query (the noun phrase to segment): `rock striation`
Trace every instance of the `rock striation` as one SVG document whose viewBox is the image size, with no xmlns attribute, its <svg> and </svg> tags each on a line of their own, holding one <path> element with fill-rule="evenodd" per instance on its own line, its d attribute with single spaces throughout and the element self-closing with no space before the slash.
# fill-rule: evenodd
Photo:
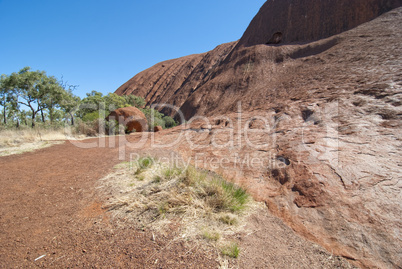
<svg viewBox="0 0 402 269">
<path fill-rule="evenodd" d="M 153 104 L 161 104 L 166 103 L 181 108 L 190 96 L 212 78 L 217 67 L 223 61 L 233 48 L 236 42 L 221 45 L 211 51 L 206 53 L 188 56 L 159 63 L 135 76 L 117 89 L 115 93 L 121 95 L 133 94 L 144 97 L 148 105 Z M 174 116 L 177 111 L 173 109 L 165 109 L 162 113 Z M 195 113 L 187 112 L 186 118 L 191 117 Z"/>
<path fill-rule="evenodd" d="M 262 7 L 249 26 L 240 40 L 237 46 L 252 46 L 260 44 L 277 44 L 304 43 L 314 41 L 332 36 L 353 28 L 361 24 L 369 21 L 390 10 L 401 6 L 402 2 L 399 0 L 356 0 L 352 1 L 342 0 L 268 0 Z"/>
</svg>

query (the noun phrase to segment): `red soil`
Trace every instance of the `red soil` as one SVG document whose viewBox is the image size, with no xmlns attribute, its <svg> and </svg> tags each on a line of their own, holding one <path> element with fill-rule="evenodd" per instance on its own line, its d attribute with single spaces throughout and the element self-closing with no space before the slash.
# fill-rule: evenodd
<svg viewBox="0 0 402 269">
<path fill-rule="evenodd" d="M 102 208 L 102 204 L 94 194 L 96 181 L 110 172 L 115 164 L 119 163 L 117 149 L 101 148 L 81 149 L 66 141 L 66 143 L 34 152 L 0 158 L 0 204 L 0 268 L 60 267 L 92 267 L 111 268 L 121 267 L 140 268 L 159 268 L 161 263 L 172 268 L 205 267 L 217 267 L 216 254 L 197 248 L 193 249 L 192 243 L 185 243 L 171 240 L 176 236 L 176 230 L 174 226 L 168 236 L 159 235 L 153 242 L 151 232 L 138 230 L 127 227 L 117 229 L 117 225 Z M 96 141 L 96 139 L 90 139 L 87 143 Z M 41 255 L 47 255 L 37 260 Z"/>
</svg>

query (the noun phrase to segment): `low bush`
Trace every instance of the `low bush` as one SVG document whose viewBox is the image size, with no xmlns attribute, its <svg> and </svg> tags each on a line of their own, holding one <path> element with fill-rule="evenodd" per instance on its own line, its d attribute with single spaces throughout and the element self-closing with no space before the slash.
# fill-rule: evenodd
<svg viewBox="0 0 402 269">
<path fill-rule="evenodd" d="M 99 120 L 95 120 L 91 122 L 88 122 L 80 121 L 75 125 L 74 132 L 76 134 L 80 134 L 91 137 L 96 136 L 99 134 L 98 122 L 97 121 Z"/>
<path fill-rule="evenodd" d="M 144 108 L 140 110 L 143 112 L 147 119 L 148 123 L 149 131 L 153 132 L 154 131 L 154 127 L 159 126 L 160 126 L 164 129 L 167 128 L 171 128 L 177 126 L 177 124 L 174 119 L 169 116 L 166 116 L 162 113 L 152 108 Z"/>
</svg>

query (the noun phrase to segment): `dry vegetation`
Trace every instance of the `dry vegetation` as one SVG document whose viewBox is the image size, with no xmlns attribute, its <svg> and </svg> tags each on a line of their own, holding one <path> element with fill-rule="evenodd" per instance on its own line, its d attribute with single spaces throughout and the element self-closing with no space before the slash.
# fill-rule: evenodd
<svg viewBox="0 0 402 269">
<path fill-rule="evenodd" d="M 168 232 L 169 223 L 178 223 L 181 228 L 181 238 L 187 239 L 214 246 L 222 256 L 237 258 L 239 254 L 240 249 L 236 242 L 232 241 L 230 237 L 244 228 L 247 216 L 263 205 L 256 202 L 241 188 L 224 180 L 221 176 L 211 172 L 199 170 L 191 166 L 187 168 L 170 167 L 166 164 L 160 163 L 149 157 L 143 157 L 135 163 L 123 163 L 115 167 L 115 172 L 101 180 L 99 188 L 108 201 L 105 207 L 123 225 L 131 225 L 141 229 L 150 229 L 160 233 Z"/>
<path fill-rule="evenodd" d="M 9 155 L 22 153 L 31 151 L 51 146 L 51 145 L 63 143 L 63 140 L 80 138 L 83 136 L 74 135 L 74 136 L 66 134 L 62 129 L 56 129 L 22 128 L 20 129 L 14 129 L 0 130 L 0 156 L 5 156 Z"/>
</svg>

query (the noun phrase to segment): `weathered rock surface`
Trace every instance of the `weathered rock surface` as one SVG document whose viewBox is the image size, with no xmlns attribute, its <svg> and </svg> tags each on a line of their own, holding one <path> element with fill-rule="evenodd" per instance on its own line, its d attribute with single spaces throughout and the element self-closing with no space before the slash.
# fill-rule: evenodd
<svg viewBox="0 0 402 269">
<path fill-rule="evenodd" d="M 353 1 L 343 0 L 269 0 L 262 7 L 257 16 L 253 19 L 251 23 L 240 40 L 238 46 L 252 46 L 262 44 L 286 44 L 298 42 L 310 42 L 329 37 L 351 29 L 363 23 L 367 22 L 392 9 L 402 5 L 402 0 L 355 0 Z"/>
<path fill-rule="evenodd" d="M 135 107 L 123 107 L 125 108 L 120 108 L 113 111 L 106 117 L 106 120 L 117 120 L 120 124 L 124 124 L 127 128 L 127 131 L 131 132 L 135 130 L 137 132 L 142 132 L 147 131 L 148 127 L 147 119 L 142 111 Z"/>
<path fill-rule="evenodd" d="M 196 115 L 208 115 L 207 120 L 199 120 L 182 129 L 177 127 L 156 138 L 158 144 L 168 144 L 185 134 L 172 148 L 197 165 L 222 173 L 228 178 L 248 188 L 255 197 L 265 202 L 270 210 L 301 235 L 320 244 L 335 254 L 345 257 L 357 265 L 368 268 L 402 268 L 401 214 L 402 186 L 402 57 L 402 8 L 398 8 L 356 28 L 329 38 L 306 44 L 275 46 L 260 45 L 235 47 L 236 43 L 225 44 L 211 52 L 162 63 L 138 75 L 119 89 L 117 93 L 143 95 L 149 103 L 168 102 L 181 108 L 187 120 Z M 198 68 L 189 68 L 182 74 L 183 63 L 197 63 Z M 148 85 L 134 84 L 138 81 L 147 81 Z M 161 69 L 169 66 L 171 70 L 163 73 Z M 208 54 L 209 66 L 203 60 Z"/>
<path fill-rule="evenodd" d="M 282 32 L 282 43 L 299 42 L 304 42 L 318 39 L 342 32 L 374 18 L 380 14 L 402 4 L 402 0 L 386 0 L 332 1 L 316 1 L 310 5 L 304 1 L 286 1 L 267 1 L 256 16 L 239 42 L 233 42 L 221 45 L 209 52 L 166 61 L 158 64 L 138 74 L 117 89 L 116 93 L 121 95 L 134 94 L 144 97 L 148 104 L 165 103 L 179 107 L 186 120 L 197 114 L 206 114 L 211 115 L 229 110 L 234 111 L 238 100 L 250 103 L 251 108 L 259 98 L 245 98 L 244 94 L 250 94 L 250 89 L 260 92 L 266 92 L 263 88 L 266 83 L 270 85 L 281 80 L 287 81 L 288 73 L 281 76 L 280 72 L 294 72 L 288 68 L 281 68 L 288 58 L 295 59 L 318 54 L 327 50 L 339 43 L 339 38 L 335 37 L 304 45 L 282 46 L 280 47 L 261 45 L 267 43 L 266 39 L 278 31 L 286 31 L 275 28 L 271 31 L 266 27 L 287 27 L 286 34 Z M 360 46 L 374 37 L 382 38 L 381 29 L 377 29 L 375 34 L 368 32 L 366 36 L 361 36 L 355 45 Z M 175 115 L 177 111 L 166 108 L 161 111 L 171 116 Z M 287 20 L 290 11 L 290 19 L 295 22 L 288 25 Z M 283 12 L 287 12 L 286 16 L 280 16 Z M 275 96 L 282 93 L 275 92 Z"/>
<path fill-rule="evenodd" d="M 236 42 L 219 45 L 216 49 L 207 53 L 188 56 L 159 63 L 135 76 L 116 90 L 115 94 L 124 95 L 133 94 L 144 97 L 148 105 L 157 103 L 161 104 L 165 103 L 173 105 L 180 108 L 187 99 L 201 86 L 210 80 L 215 69 L 220 64 L 233 48 Z M 173 116 L 176 111 L 174 110 L 166 109 L 162 112 Z"/>
</svg>

